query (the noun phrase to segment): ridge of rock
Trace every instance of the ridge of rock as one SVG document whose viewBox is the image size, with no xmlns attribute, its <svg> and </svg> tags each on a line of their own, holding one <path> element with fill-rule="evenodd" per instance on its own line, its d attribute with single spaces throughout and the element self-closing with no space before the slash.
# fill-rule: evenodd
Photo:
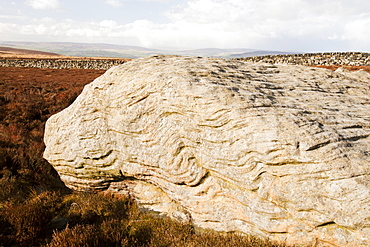
<svg viewBox="0 0 370 247">
<path fill-rule="evenodd" d="M 171 56 L 157 56 L 152 58 L 137 59 L 112 68 L 87 86 L 73 104 L 47 121 L 45 129 L 45 157 L 56 169 L 67 186 L 74 189 L 106 190 L 116 193 L 127 193 L 133 196 L 143 208 L 161 212 L 177 219 L 190 222 L 198 227 L 224 231 L 245 233 L 293 244 L 315 244 L 319 246 L 370 246 L 370 104 L 370 74 L 363 71 L 353 72 L 342 70 L 337 71 L 293 65 L 250 64 L 245 61 Z"/>
</svg>

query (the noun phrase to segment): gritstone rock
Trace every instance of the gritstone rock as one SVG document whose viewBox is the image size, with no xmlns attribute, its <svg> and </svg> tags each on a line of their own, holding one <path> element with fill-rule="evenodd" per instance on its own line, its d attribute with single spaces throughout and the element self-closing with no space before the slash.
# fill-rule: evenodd
<svg viewBox="0 0 370 247">
<path fill-rule="evenodd" d="M 225 231 L 241 232 L 293 244 L 315 244 L 319 246 L 370 246 L 370 74 L 364 72 L 332 71 L 301 66 L 256 64 L 234 60 L 165 56 L 134 60 L 112 68 L 87 86 L 73 104 L 47 121 L 45 132 L 46 149 L 44 156 L 56 169 L 68 187 L 80 190 L 106 190 L 116 193 L 127 193 L 135 197 L 142 208 L 157 211 L 183 221 L 189 221 L 197 227 Z"/>
</svg>

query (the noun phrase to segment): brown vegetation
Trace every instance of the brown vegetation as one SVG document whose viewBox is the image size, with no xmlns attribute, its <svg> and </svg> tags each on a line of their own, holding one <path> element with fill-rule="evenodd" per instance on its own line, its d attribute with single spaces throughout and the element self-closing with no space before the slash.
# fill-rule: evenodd
<svg viewBox="0 0 370 247">
<path fill-rule="evenodd" d="M 235 246 L 274 247 L 283 246 L 252 237 L 233 234 L 222 234 L 209 231 L 196 232 L 191 225 L 179 223 L 170 219 L 157 217 L 142 212 L 130 201 L 115 198 L 98 194 L 86 193 L 74 193 L 62 196 L 56 192 L 44 192 L 40 194 L 35 193 L 30 196 L 28 200 L 0 211 L 0 221 L 2 228 L 0 232 L 0 246 L 46 246 L 50 247 L 109 246 L 182 246 L 186 247 L 205 246 Z"/>
<path fill-rule="evenodd" d="M 339 68 L 342 67 L 351 71 L 354 71 L 363 70 L 370 73 L 370 66 L 312 66 L 315 67 L 324 68 L 329 69 L 334 71 Z"/>
<path fill-rule="evenodd" d="M 47 188 L 54 187 L 60 188 L 61 184 L 56 173 L 52 168 L 42 157 L 42 152 L 44 148 L 43 140 L 44 124 L 48 117 L 68 106 L 79 94 L 86 83 L 91 81 L 105 71 L 93 70 L 53 70 L 29 68 L 1 68 L 0 69 L 0 177 L 0 187 L 3 185 L 1 181 L 6 178 L 10 179 L 14 185 L 18 184 L 22 188 L 15 188 L 16 194 L 1 187 L 0 200 L 6 191 L 14 196 L 22 194 L 30 184 L 37 184 L 38 188 L 43 187 Z"/>
<path fill-rule="evenodd" d="M 43 139 L 44 125 L 47 118 L 70 105 L 80 93 L 83 86 L 102 74 L 105 70 L 86 70 L 72 69 L 66 70 L 27 68 L 8 68 L 0 67 L 0 246 L 133 246 L 271 246 L 279 246 L 268 241 L 234 234 L 222 234 L 205 231 L 197 232 L 192 226 L 140 212 L 132 201 L 99 194 L 70 192 L 64 185 L 53 168 L 41 157 L 44 149 Z"/>
</svg>

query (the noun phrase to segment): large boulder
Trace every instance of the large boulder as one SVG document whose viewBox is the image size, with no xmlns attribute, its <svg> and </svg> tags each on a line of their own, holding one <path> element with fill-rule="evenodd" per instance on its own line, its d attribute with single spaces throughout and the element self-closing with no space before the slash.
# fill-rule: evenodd
<svg viewBox="0 0 370 247">
<path fill-rule="evenodd" d="M 46 123 L 44 157 L 54 166 L 67 186 L 80 190 L 106 190 L 116 193 L 127 193 L 136 198 L 141 207 L 163 213 L 183 221 L 189 221 L 197 227 L 230 232 L 241 232 L 295 244 L 317 244 L 314 246 L 370 246 L 370 74 L 363 72 L 332 71 L 304 66 L 252 64 L 236 60 L 166 56 L 134 60 L 110 69 L 103 75 L 85 87 L 82 93 L 71 106 L 50 118 Z"/>
</svg>

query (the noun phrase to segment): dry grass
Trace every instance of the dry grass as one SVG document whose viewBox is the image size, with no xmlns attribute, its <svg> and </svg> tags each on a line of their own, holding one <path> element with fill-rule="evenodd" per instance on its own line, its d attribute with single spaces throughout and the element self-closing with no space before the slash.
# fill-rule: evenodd
<svg viewBox="0 0 370 247">
<path fill-rule="evenodd" d="M 92 246 L 137 246 L 160 247 L 168 246 L 199 247 L 243 246 L 266 247 L 281 246 L 267 241 L 251 237 L 234 234 L 222 234 L 204 230 L 198 233 L 194 230 L 193 226 L 180 223 L 170 219 L 154 216 L 141 212 L 132 201 L 120 199 L 106 195 L 87 193 L 74 193 L 65 195 L 55 192 L 44 192 L 40 194 L 33 192 L 25 202 L 2 210 L 0 216 L 0 222 L 2 226 L 0 233 L 0 242 L 5 246 L 47 246 L 51 247 Z"/>
</svg>

